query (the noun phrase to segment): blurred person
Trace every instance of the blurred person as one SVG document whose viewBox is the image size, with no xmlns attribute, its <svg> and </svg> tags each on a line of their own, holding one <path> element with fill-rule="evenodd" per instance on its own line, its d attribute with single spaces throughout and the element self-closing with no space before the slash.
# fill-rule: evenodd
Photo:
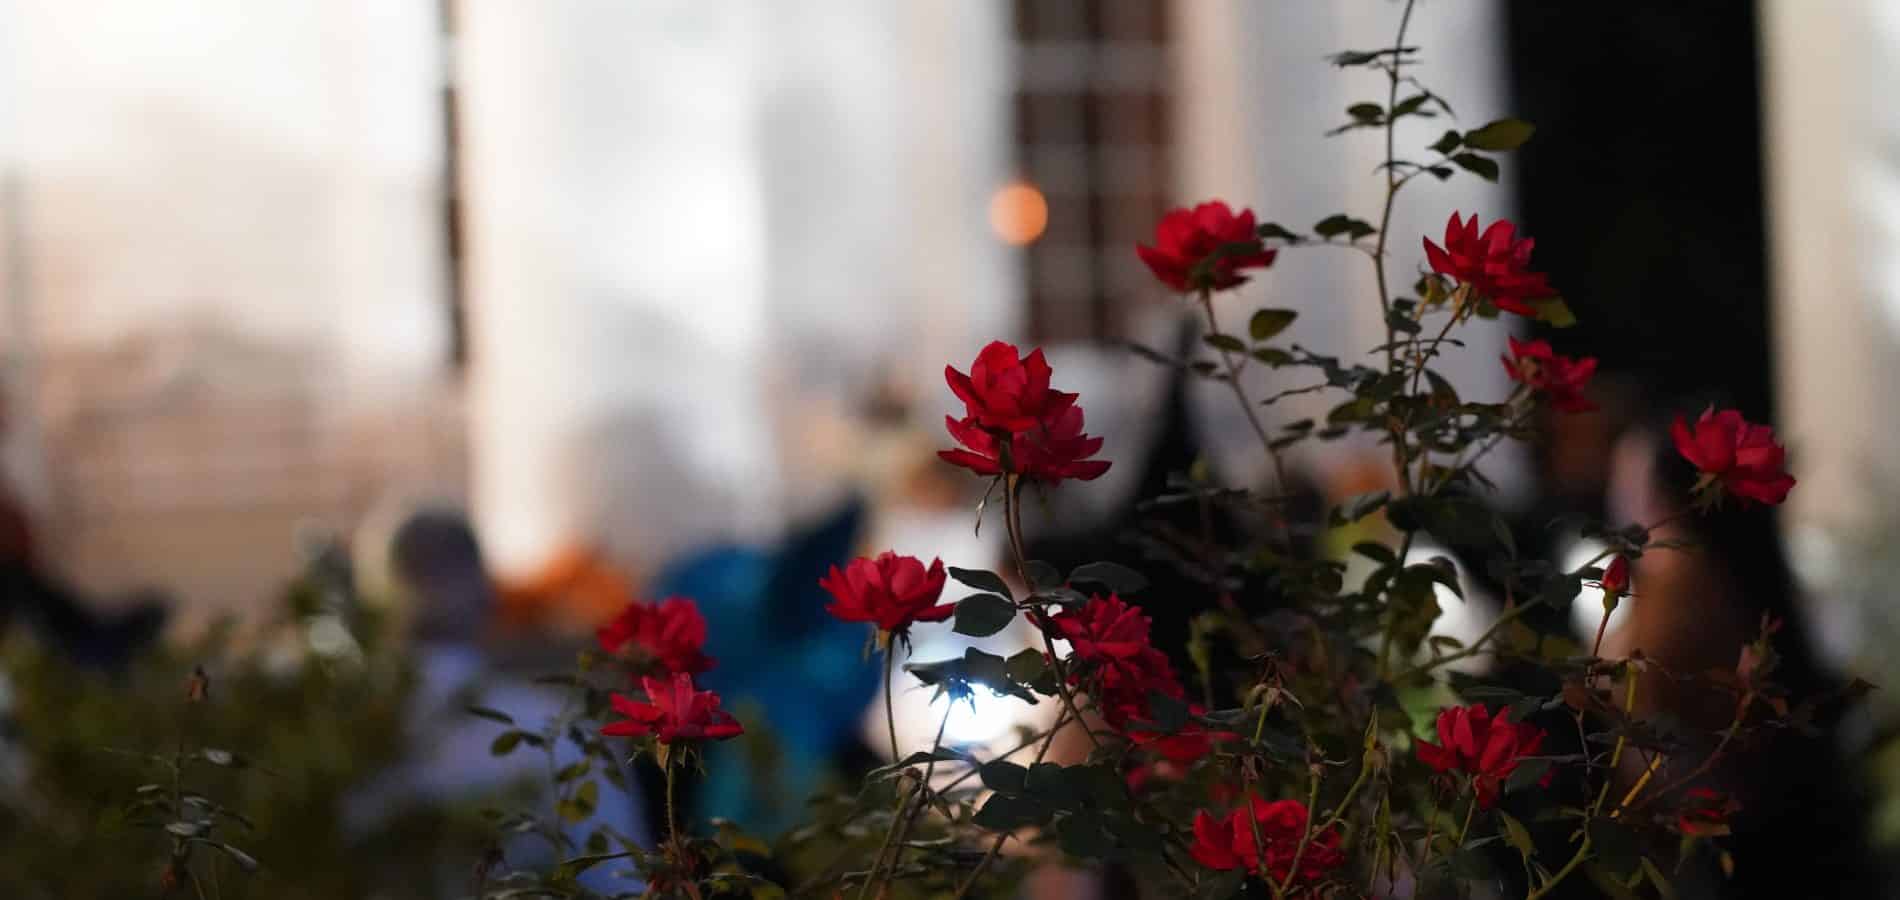
<svg viewBox="0 0 1900 900">
<path fill-rule="evenodd" d="M 490 749 L 498 733 L 496 723 L 469 714 L 468 706 L 476 704 L 508 713 L 523 729 L 536 730 L 571 713 L 560 690 L 530 683 L 500 670 L 487 645 L 496 606 L 496 593 L 474 532 L 460 513 L 428 509 L 411 515 L 394 533 L 388 550 L 391 580 L 410 608 L 411 658 L 418 682 L 409 719 L 418 753 L 413 762 L 382 776 L 349 803 L 348 825 L 359 831 L 413 803 L 484 799 L 543 786 L 549 765 L 538 751 L 496 756 Z M 499 848 L 509 864 L 516 867 L 545 866 L 580 852 L 592 830 L 602 825 L 644 846 L 651 846 L 640 794 L 606 790 L 592 818 L 566 827 L 571 849 L 555 854 L 540 835 L 512 834 Z M 612 868 L 603 866 L 582 874 L 581 883 L 598 890 L 627 890 L 628 882 L 612 880 Z M 556 745 L 554 765 L 561 768 L 584 758 L 568 741 Z M 464 890 L 467 871 L 445 873 L 444 889 Z"/>
<path fill-rule="evenodd" d="M 1736 670 L 1741 648 L 1757 636 L 1765 619 L 1780 623 L 1772 643 L 1779 662 L 1772 677 L 1797 700 L 1825 697 L 1846 681 L 1815 652 L 1810 621 L 1789 567 L 1773 508 L 1727 501 L 1722 510 L 1706 515 L 1682 514 L 1695 473 L 1674 447 L 1666 417 L 1647 417 L 1617 440 L 1610 469 L 1608 505 L 1612 522 L 1669 523 L 1654 531 L 1654 539 L 1686 541 L 1686 549 L 1648 551 L 1632 567 L 1633 600 L 1625 625 L 1605 638 L 1604 656 L 1617 659 L 1637 650 L 1670 672 L 1689 674 Z M 1779 732 L 1764 741 L 1739 747 L 1708 774 L 1708 786 L 1735 798 L 1741 806 L 1732 819 L 1733 835 L 1721 840 L 1739 862 L 1732 880 L 1707 872 L 1696 897 L 1870 897 L 1874 882 L 1866 839 L 1869 811 L 1863 782 L 1841 744 L 1839 703 L 1821 706 L 1809 730 Z M 1638 715 L 1669 715 L 1703 730 L 1726 728 L 1735 710 L 1727 696 L 1653 671 L 1642 678 L 1638 693 Z M 1702 406 L 1687 402 L 1675 407 L 1691 418 Z"/>
</svg>

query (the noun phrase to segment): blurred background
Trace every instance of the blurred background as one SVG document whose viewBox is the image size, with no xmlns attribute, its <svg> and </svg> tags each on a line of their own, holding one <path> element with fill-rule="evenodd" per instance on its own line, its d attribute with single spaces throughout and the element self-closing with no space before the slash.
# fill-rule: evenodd
<svg viewBox="0 0 1900 900">
<path fill-rule="evenodd" d="M 1132 251 L 1167 208 L 1216 196 L 1297 229 L 1338 211 L 1376 219 L 1382 149 L 1369 131 L 1325 137 L 1383 78 L 1326 64 L 1329 52 L 1387 46 L 1401 7 L 1390 0 L 1270 4 L 1228 0 L 811 0 L 771 2 L 428 0 L 0 0 L 0 380 L 7 599 L 0 601 L 16 710 L 50 702 L 24 690 L 59 658 L 120 680 L 149 651 L 181 664 L 212 642 L 248 653 L 260 699 L 284 678 L 328 678 L 406 641 L 462 646 L 441 671 L 521 677 L 563 664 L 628 599 L 689 592 L 709 608 L 715 657 L 771 661 L 714 685 L 765 717 L 778 667 L 846 686 L 834 722 L 771 722 L 795 772 L 845 755 L 878 689 L 849 634 L 782 613 L 833 562 L 881 548 L 990 569 L 1002 547 L 970 530 L 981 485 L 934 460 L 951 400 L 940 375 L 995 337 L 1048 346 L 1059 386 L 1078 391 L 1116 469 L 1043 510 L 1031 530 L 1052 541 L 1095 534 L 1170 470 L 1201 458 L 1232 484 L 1263 477 L 1246 428 L 1219 385 L 1183 384 L 1116 346 L 1130 340 L 1172 352 L 1196 336 L 1190 311 L 1146 274 Z M 1512 114 L 1539 126 L 1493 186 L 1467 176 L 1408 187 L 1392 225 L 1395 269 L 1411 272 L 1451 211 L 1517 218 L 1584 324 L 1550 336 L 1560 351 L 1602 358 L 1601 414 L 1552 425 L 1551 441 L 1491 460 L 1500 505 L 1533 522 L 1574 511 L 1629 522 L 1654 503 L 1639 476 L 1669 414 L 1718 400 L 1780 426 L 1802 483 L 1760 547 L 1791 564 L 1806 641 L 1823 667 L 1900 678 L 1885 644 L 1900 632 L 1887 586 L 1900 571 L 1900 418 L 1891 413 L 1900 360 L 1900 125 L 1884 93 L 1900 76 L 1900 4 L 1871 0 L 1735 0 L 1622 6 L 1422 0 L 1408 41 L 1424 48 L 1413 75 L 1452 103 L 1457 120 L 1406 120 L 1401 147 Z M 1318 249 L 1290 252 L 1225 307 L 1235 328 L 1260 304 L 1299 309 L 1299 343 L 1351 355 L 1384 339 L 1363 257 Z M 1336 500 L 1377 485 L 1378 450 L 1316 446 L 1291 461 L 1313 492 Z M 1503 396 L 1502 328 L 1479 328 L 1447 368 L 1465 396 Z M 952 723 L 968 744 L 1003 739 L 1021 710 L 999 704 Z M 712 786 L 706 810 L 772 823 L 781 815 Z M 1325 413 L 1328 400 L 1298 395 L 1268 409 L 1271 424 Z M 358 759 L 331 793 L 376 792 L 377 760 Z M 956 653 L 959 637 L 921 633 L 919 657 Z M 936 720 L 921 694 L 904 700 L 910 729 Z M 1842 739 L 1880 747 L 1882 717 Z M 404 757 L 394 725 L 363 736 Z M 1441 628 L 1483 628 L 1480 603 Z M 1257 396 L 1295 386 L 1258 372 Z M 1553 536 L 1554 554 L 1594 552 Z M 29 716 L 8 732 L 32 745 Z"/>
</svg>

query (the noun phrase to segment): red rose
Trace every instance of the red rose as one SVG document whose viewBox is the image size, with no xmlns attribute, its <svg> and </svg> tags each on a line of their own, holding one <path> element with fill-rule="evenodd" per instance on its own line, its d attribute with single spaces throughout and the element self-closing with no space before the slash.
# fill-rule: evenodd
<svg viewBox="0 0 1900 900">
<path fill-rule="evenodd" d="M 1584 396 L 1584 391 L 1597 366 L 1597 359 L 1589 357 L 1574 359 L 1554 353 L 1546 340 L 1521 341 L 1509 337 L 1510 356 L 1501 357 L 1507 374 L 1511 379 L 1545 395 L 1551 407 L 1561 412 L 1585 412 L 1597 409 L 1597 405 Z"/>
<path fill-rule="evenodd" d="M 1081 408 L 1071 405 L 1061 411 L 1044 426 L 999 438 L 995 432 L 984 429 L 971 417 L 960 421 L 946 416 L 946 429 L 963 447 L 939 451 L 940 458 L 981 475 L 992 476 L 1008 473 L 1032 480 L 1053 483 L 1067 479 L 1092 480 L 1104 474 L 1112 464 L 1108 461 L 1087 459 L 1100 450 L 1104 439 L 1083 433 L 1084 417 Z"/>
<path fill-rule="evenodd" d="M 1698 787 L 1687 791 L 1682 809 L 1678 813 L 1677 824 L 1681 833 L 1692 836 L 1719 836 L 1731 833 L 1728 822 L 1730 814 L 1739 808 L 1739 804 L 1722 792 L 1704 787 Z"/>
<path fill-rule="evenodd" d="M 945 569 L 940 559 L 934 559 L 927 570 L 918 558 L 887 551 L 873 559 L 862 557 L 852 560 L 842 572 L 834 565 L 819 583 L 835 600 L 825 608 L 836 618 L 849 622 L 872 622 L 883 632 L 904 633 L 914 621 L 940 622 L 954 615 L 955 604 L 937 604 L 946 581 Z"/>
<path fill-rule="evenodd" d="M 685 741 L 730 739 L 743 733 L 743 727 L 729 714 L 719 709 L 720 698 L 716 692 L 695 690 L 691 676 L 682 672 L 672 674 L 670 682 L 650 677 L 641 680 L 650 702 L 638 702 L 619 694 L 611 695 L 610 702 L 615 712 L 625 716 L 625 720 L 608 723 L 601 728 L 602 735 L 635 737 L 653 734 L 662 745 Z"/>
<path fill-rule="evenodd" d="M 1621 597 L 1628 594 L 1630 587 L 1629 560 L 1625 555 L 1617 554 L 1603 572 L 1599 585 L 1606 595 Z"/>
<path fill-rule="evenodd" d="M 1081 607 L 1036 620 L 1056 638 L 1070 643 L 1072 660 L 1084 665 L 1070 670 L 1069 677 L 1072 683 L 1085 687 L 1112 728 L 1126 730 L 1132 722 L 1149 719 L 1152 693 L 1178 698 L 1185 694 L 1165 654 L 1153 647 L 1150 638 L 1151 619 L 1113 594 L 1105 598 L 1093 596 Z"/>
<path fill-rule="evenodd" d="M 1508 220 L 1497 220 L 1480 234 L 1476 214 L 1465 221 L 1454 211 L 1447 224 L 1442 248 L 1428 239 L 1423 241 L 1428 262 L 1434 271 L 1468 286 L 1475 294 L 1489 299 L 1501 310 L 1529 316 L 1536 314 L 1526 301 L 1556 296 L 1545 275 L 1528 269 L 1534 239 L 1515 239 L 1516 226 Z"/>
<path fill-rule="evenodd" d="M 1166 762 L 1184 766 L 1200 760 L 1213 753 L 1213 743 L 1240 740 L 1242 736 L 1232 732 L 1211 730 L 1195 718 L 1191 718 L 1183 727 L 1172 733 L 1145 730 L 1138 727 L 1127 727 L 1125 734 L 1136 746 L 1153 754 Z M 1198 717 L 1206 712 L 1200 704 L 1188 704 L 1190 717 Z M 1170 696 L 1179 696 L 1171 692 L 1162 691 Z"/>
<path fill-rule="evenodd" d="M 1190 851 L 1194 859 L 1209 868 L 1220 870 L 1242 869 L 1257 873 L 1263 849 L 1267 871 L 1277 884 L 1286 882 L 1298 855 L 1299 867 L 1295 884 L 1317 882 L 1342 865 L 1346 859 L 1339 848 L 1342 839 L 1334 826 L 1313 834 L 1302 851 L 1300 846 L 1308 821 L 1308 810 L 1302 802 L 1290 799 L 1269 802 L 1251 796 L 1245 807 L 1222 817 L 1200 810 L 1194 821 L 1195 842 Z M 1258 847 L 1254 824 L 1258 823 Z"/>
<path fill-rule="evenodd" d="M 1137 245 L 1137 254 L 1160 281 L 1177 291 L 1229 289 L 1249 280 L 1239 273 L 1244 270 L 1270 266 L 1277 252 L 1265 248 L 1255 230 L 1255 216 L 1249 208 L 1236 215 L 1224 202 L 1212 201 L 1190 209 L 1180 208 L 1168 212 L 1156 226 L 1155 246 Z"/>
<path fill-rule="evenodd" d="M 608 654 L 633 656 L 643 661 L 651 661 L 667 672 L 701 673 L 711 669 L 716 661 L 702 653 L 707 634 L 706 622 L 695 603 L 688 598 L 672 597 L 659 604 L 633 603 L 596 632 L 599 648 Z"/>
<path fill-rule="evenodd" d="M 1744 499 L 1772 505 L 1782 503 L 1797 481 L 1784 469 L 1784 448 L 1777 443 L 1772 427 L 1747 422 L 1736 410 L 1716 411 L 1711 407 L 1704 411 L 1692 429 L 1678 415 L 1672 430 L 1677 451 L 1705 475 L 1697 489 L 1717 483 L 1721 489 Z"/>
<path fill-rule="evenodd" d="M 1420 739 L 1416 748 L 1418 758 L 1436 772 L 1458 771 L 1470 775 L 1479 807 L 1488 809 L 1496 802 L 1504 781 L 1513 773 L 1523 758 L 1537 754 L 1545 735 L 1542 730 L 1526 724 L 1506 721 L 1501 714 L 1494 717 L 1483 704 L 1443 709 L 1436 720 L 1439 746 Z M 1540 784 L 1547 784 L 1551 775 L 1547 771 Z"/>
<path fill-rule="evenodd" d="M 993 341 L 981 350 L 967 375 L 950 366 L 945 367 L 945 378 L 954 394 L 966 404 L 967 417 L 982 427 L 1010 432 L 1028 431 L 1040 427 L 1057 414 L 1073 405 L 1077 395 L 1053 390 L 1050 386 L 1051 370 L 1040 347 L 1020 359 L 1018 348 L 1003 341 Z"/>
</svg>

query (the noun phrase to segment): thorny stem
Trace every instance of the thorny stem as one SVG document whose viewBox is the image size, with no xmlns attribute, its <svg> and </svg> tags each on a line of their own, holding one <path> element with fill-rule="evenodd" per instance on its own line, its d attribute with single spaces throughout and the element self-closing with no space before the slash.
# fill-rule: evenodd
<svg viewBox="0 0 1900 900">
<path fill-rule="evenodd" d="M 1283 462 L 1244 388 L 1240 379 L 1240 367 L 1235 361 L 1231 352 L 1223 348 L 1216 348 L 1226 368 L 1226 380 L 1235 396 L 1251 428 L 1259 440 L 1274 470 L 1276 492 L 1285 492 L 1288 484 Z M 1208 335 L 1213 336 L 1223 336 L 1213 307 L 1211 290 L 1203 288 L 1198 295 L 1208 324 Z"/>
<path fill-rule="evenodd" d="M 676 767 L 673 763 L 672 754 L 668 752 L 666 764 L 664 767 L 665 783 L 666 814 L 669 843 L 676 852 L 680 849 L 680 845 L 675 800 Z"/>
<path fill-rule="evenodd" d="M 888 638 L 885 648 L 884 687 L 884 703 L 891 757 L 894 764 L 902 759 L 898 743 L 894 709 L 893 679 L 896 666 L 895 655 L 896 643 L 894 638 Z"/>
<path fill-rule="evenodd" d="M 1386 120 L 1384 130 L 1387 187 L 1372 260 L 1382 318 L 1386 331 L 1386 370 L 1393 371 L 1396 365 L 1393 328 L 1390 321 L 1392 303 L 1386 272 L 1386 251 L 1388 244 L 1388 232 L 1401 182 L 1396 171 L 1395 120 L 1389 113 L 1397 104 L 1405 36 L 1416 0 L 1406 0 L 1393 48 L 1393 57 L 1387 71 L 1389 84 Z M 1400 479 L 1402 493 L 1411 493 L 1403 424 L 1394 422 L 1390 428 L 1393 444 L 1394 463 Z"/>
<path fill-rule="evenodd" d="M 1300 862 L 1316 830 L 1313 826 L 1313 811 L 1316 806 L 1321 778 L 1316 767 L 1310 774 L 1310 784 L 1306 808 L 1307 814 L 1301 838 L 1297 845 L 1286 875 L 1276 890 L 1276 894 L 1284 894 L 1298 875 Z"/>
<path fill-rule="evenodd" d="M 1026 589 L 1033 591 L 1034 585 L 1027 572 L 1027 558 L 1023 548 L 1023 531 L 1020 518 L 1021 513 L 1019 492 L 1021 485 L 1019 476 L 1007 476 L 1004 495 L 1006 525 L 1018 575 Z M 1099 741 L 1083 717 L 1068 683 L 1066 666 L 1057 652 L 1048 628 L 1038 625 L 1038 630 L 1041 636 L 1053 670 L 1058 694 L 1070 716 L 1082 728 L 1092 747 L 1099 748 Z"/>
</svg>

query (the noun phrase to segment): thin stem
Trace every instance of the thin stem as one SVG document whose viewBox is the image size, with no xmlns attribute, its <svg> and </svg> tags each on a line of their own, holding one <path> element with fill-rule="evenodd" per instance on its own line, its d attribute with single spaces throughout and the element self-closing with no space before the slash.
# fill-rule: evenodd
<svg viewBox="0 0 1900 900">
<path fill-rule="evenodd" d="M 1028 575 L 1026 554 L 1023 548 L 1023 530 L 1020 517 L 1020 476 L 1011 475 L 1006 478 L 1004 498 L 1006 526 L 1019 578 L 1027 589 L 1034 590 L 1034 584 Z M 1039 623 L 1038 628 L 1053 670 L 1058 694 L 1071 717 L 1083 730 L 1093 748 L 1100 748 L 1100 743 L 1082 715 L 1069 685 L 1066 667 L 1062 658 L 1058 655 L 1048 628 Z"/>
<path fill-rule="evenodd" d="M 1468 805 L 1467 812 L 1460 827 L 1458 838 L 1458 845 L 1462 848 L 1466 843 L 1470 826 L 1473 820 L 1478 803 L 1475 789 Z"/>
<path fill-rule="evenodd" d="M 902 759 L 898 743 L 896 722 L 894 712 L 894 695 L 893 691 L 894 671 L 896 667 L 895 655 L 896 643 L 894 637 L 886 636 L 884 679 L 884 702 L 891 756 L 893 765 Z"/>
<path fill-rule="evenodd" d="M 1393 371 L 1396 366 L 1396 351 L 1394 345 L 1394 332 L 1390 319 L 1392 304 L 1386 270 L 1386 254 L 1389 230 L 1398 192 L 1402 184 L 1396 171 L 1395 120 L 1389 113 L 1397 104 L 1405 34 L 1408 29 L 1415 0 L 1406 0 L 1394 44 L 1392 61 L 1387 70 L 1389 84 L 1387 110 L 1384 132 L 1387 187 L 1372 260 L 1381 312 L 1381 319 L 1386 331 L 1386 370 Z M 1411 493 L 1403 427 L 1395 422 L 1391 430 L 1395 468 L 1398 472 L 1402 493 Z"/>
<path fill-rule="evenodd" d="M 1528 894 L 1525 900 L 1538 900 L 1545 896 L 1585 861 L 1592 844 L 1590 837 L 1586 834 L 1577 852 L 1565 865 L 1540 887 Z"/>
<path fill-rule="evenodd" d="M 668 836 L 669 843 L 676 852 L 680 848 L 675 799 L 676 768 L 672 758 L 673 754 L 669 752 L 664 766 L 666 813 Z"/>
<path fill-rule="evenodd" d="M 1359 773 L 1345 795 L 1327 819 L 1317 828 L 1321 832 L 1339 822 L 1342 817 L 1350 807 L 1357 793 L 1366 781 L 1370 773 L 1370 767 L 1362 763 Z"/>
<path fill-rule="evenodd" d="M 1286 874 L 1275 893 L 1282 894 L 1288 890 L 1299 872 L 1299 866 L 1305 852 L 1315 832 L 1313 825 L 1313 810 L 1316 806 L 1321 779 L 1316 768 L 1310 775 L 1310 784 L 1306 808 L 1307 812 L 1305 826 Z"/>
<path fill-rule="evenodd" d="M 1240 380 L 1240 367 L 1235 361 L 1231 352 L 1223 348 L 1216 348 L 1226 369 L 1226 380 L 1234 394 L 1250 426 L 1259 440 L 1274 470 L 1276 492 L 1286 491 L 1287 479 L 1283 463 Z M 1211 290 L 1204 289 L 1198 294 L 1208 325 L 1208 334 L 1215 337 L 1224 336 L 1213 308 Z"/>
</svg>

